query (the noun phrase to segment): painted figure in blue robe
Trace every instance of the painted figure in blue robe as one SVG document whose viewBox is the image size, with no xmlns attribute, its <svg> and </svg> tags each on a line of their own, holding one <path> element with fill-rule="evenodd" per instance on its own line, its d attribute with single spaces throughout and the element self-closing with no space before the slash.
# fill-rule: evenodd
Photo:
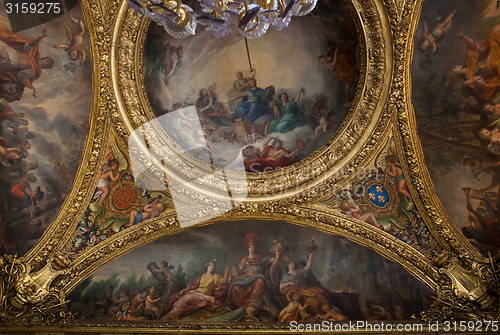
<svg viewBox="0 0 500 335">
<path fill-rule="evenodd" d="M 294 100 L 289 100 L 288 94 L 285 92 L 280 95 L 280 102 L 274 106 L 274 114 L 276 119 L 270 122 L 268 129 L 268 133 L 272 133 L 277 132 L 285 133 L 289 132 L 294 129 L 301 124 L 304 119 L 305 113 L 299 109 L 297 104 L 300 100 L 301 94 L 304 90 L 302 87 Z"/>
<path fill-rule="evenodd" d="M 130 214 L 130 219 L 129 223 L 125 224 L 124 227 L 127 228 L 131 226 L 142 222 L 150 218 L 153 218 L 158 216 L 165 210 L 166 206 L 159 199 L 161 198 L 156 198 L 152 203 L 146 204 L 142 210 L 133 209 Z"/>
<path fill-rule="evenodd" d="M 248 83 L 250 87 L 247 89 L 242 102 L 238 103 L 235 109 L 235 116 L 238 118 L 244 118 L 252 122 L 253 122 L 266 113 L 267 109 L 267 103 L 263 98 L 264 90 L 256 86 L 256 81 L 254 78 L 250 78 Z"/>
</svg>

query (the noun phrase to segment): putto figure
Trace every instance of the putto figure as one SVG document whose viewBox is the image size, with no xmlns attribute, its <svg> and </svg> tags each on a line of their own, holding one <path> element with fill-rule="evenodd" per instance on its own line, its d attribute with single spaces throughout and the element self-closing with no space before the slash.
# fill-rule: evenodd
<svg viewBox="0 0 500 335">
<path fill-rule="evenodd" d="M 64 25 L 65 30 L 67 39 L 71 41 L 67 44 L 54 45 L 54 48 L 58 49 L 61 48 L 65 49 L 68 53 L 69 58 L 73 61 L 77 60 L 81 57 L 80 65 L 82 65 L 86 58 L 86 54 L 84 50 L 85 43 L 83 34 L 85 29 L 85 25 L 83 19 L 79 20 L 70 15 L 71 20 L 77 25 L 72 31 L 67 25 Z"/>
<path fill-rule="evenodd" d="M 444 20 L 436 25 L 434 29 L 430 32 L 426 21 L 424 21 L 423 26 L 423 30 L 421 30 L 417 33 L 417 37 L 419 41 L 418 47 L 421 51 L 431 50 L 430 57 L 436 52 L 437 48 L 437 44 L 443 39 L 446 32 L 451 28 L 452 24 L 452 19 L 456 12 L 454 9 Z"/>
</svg>

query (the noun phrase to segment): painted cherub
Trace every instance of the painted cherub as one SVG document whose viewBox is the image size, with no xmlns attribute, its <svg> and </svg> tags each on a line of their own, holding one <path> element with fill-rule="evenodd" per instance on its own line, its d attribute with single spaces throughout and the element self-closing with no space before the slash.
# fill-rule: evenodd
<svg viewBox="0 0 500 335">
<path fill-rule="evenodd" d="M 300 295 L 294 291 L 290 291 L 287 295 L 287 299 L 289 303 L 280 313 L 278 317 L 279 322 L 287 322 L 292 321 L 298 318 L 298 312 L 304 310 L 308 305 L 307 303 L 303 305 L 300 304 Z"/>
<path fill-rule="evenodd" d="M 175 268 L 174 266 L 170 265 L 169 265 L 167 261 L 162 261 L 161 263 L 161 267 L 157 269 L 154 269 L 151 271 L 159 273 L 163 273 L 167 281 L 171 281 L 174 280 L 174 274 L 170 271 Z"/>
<path fill-rule="evenodd" d="M 163 307 L 160 304 L 162 298 L 158 296 L 157 290 L 155 286 L 152 286 L 149 290 L 145 301 L 145 305 L 144 312 L 150 312 L 153 316 L 154 318 L 158 320 L 162 311 Z"/>
<path fill-rule="evenodd" d="M 151 203 L 144 206 L 143 210 L 139 210 L 133 209 L 130 214 L 130 221 L 123 227 L 129 227 L 133 225 L 141 222 L 150 218 L 159 216 L 163 212 L 165 208 L 165 204 L 164 204 L 157 198 Z"/>
<path fill-rule="evenodd" d="M 489 151 L 495 154 L 500 154 L 500 131 L 498 128 L 498 126 L 495 121 L 495 127 L 492 129 L 484 128 L 480 129 L 479 133 L 478 134 L 479 139 L 483 142 L 488 143 L 487 146 L 488 151 Z"/>
<path fill-rule="evenodd" d="M 117 306 L 110 307 L 108 310 L 107 316 L 111 318 L 115 318 L 125 303 L 130 302 L 129 291 L 126 289 L 120 290 L 120 294 L 118 299 L 114 296 L 112 296 L 112 299 L 115 304 L 117 304 Z"/>
<path fill-rule="evenodd" d="M 132 298 L 130 302 L 126 302 L 122 305 L 119 313 L 118 320 L 139 321 L 144 321 L 149 319 L 145 316 L 141 316 L 147 296 L 148 290 L 139 293 Z"/>
<path fill-rule="evenodd" d="M 386 162 L 387 166 L 385 171 L 388 176 L 395 178 L 395 181 L 398 193 L 406 197 L 409 202 L 414 202 L 413 201 L 406 184 L 397 153 L 392 147 L 391 152 L 392 154 L 385 157 Z"/>
<path fill-rule="evenodd" d="M 315 129 L 315 133 L 314 139 L 316 140 L 319 136 L 321 131 L 328 134 L 329 127 L 330 129 L 335 120 L 330 116 L 336 113 L 328 110 L 328 101 L 326 97 L 322 95 L 320 100 L 311 108 L 311 115 L 318 120 L 319 124 Z"/>
<path fill-rule="evenodd" d="M 431 56 L 436 52 L 437 48 L 437 43 L 443 38 L 445 34 L 451 27 L 452 23 L 452 19 L 456 12 L 454 9 L 444 20 L 436 25 L 434 29 L 430 33 L 427 25 L 427 21 L 424 21 L 423 26 L 423 30 L 421 30 L 417 33 L 417 37 L 419 41 L 418 45 L 420 50 L 425 51 L 430 48 L 431 51 L 430 56 Z"/>
<path fill-rule="evenodd" d="M 321 315 L 316 316 L 320 319 L 325 320 L 331 320 L 339 322 L 343 321 L 347 321 L 349 320 L 347 316 L 343 315 L 339 309 L 337 307 L 328 305 L 329 304 L 323 304 L 322 307 L 322 311 L 325 313 Z"/>
<path fill-rule="evenodd" d="M 374 315 L 377 316 L 377 320 L 392 320 L 393 316 L 383 307 L 374 303 L 374 302 L 371 301 L 367 303 L 369 311 Z"/>
<path fill-rule="evenodd" d="M 64 48 L 68 53 L 70 60 L 74 61 L 81 57 L 80 65 L 82 65 L 86 58 L 86 54 L 84 50 L 85 42 L 83 34 L 84 34 L 85 26 L 83 19 L 79 20 L 70 15 L 71 20 L 77 25 L 72 31 L 67 25 L 63 25 L 66 31 L 66 36 L 70 43 L 66 44 L 55 45 L 54 48 Z"/>
<path fill-rule="evenodd" d="M 359 206 L 355 204 L 351 204 L 346 201 L 345 201 L 340 204 L 339 208 L 344 212 L 349 215 L 357 219 L 367 223 L 371 224 L 380 229 L 383 229 L 383 227 L 377 220 L 373 212 L 368 211 L 366 212 L 361 211 L 360 207 Z"/>
<path fill-rule="evenodd" d="M 113 158 L 107 161 L 104 166 L 104 169 L 98 182 L 97 187 L 102 193 L 97 203 L 101 208 L 104 201 L 107 197 L 109 193 L 110 189 L 110 182 L 116 182 L 120 176 L 120 172 L 118 171 L 119 165 L 119 161 Z M 111 153 L 108 158 L 112 157 Z"/>
</svg>

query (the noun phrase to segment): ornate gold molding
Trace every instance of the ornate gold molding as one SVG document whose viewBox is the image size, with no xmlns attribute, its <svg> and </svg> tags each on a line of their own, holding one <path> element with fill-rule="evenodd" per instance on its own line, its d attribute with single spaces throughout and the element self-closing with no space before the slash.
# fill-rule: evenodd
<svg viewBox="0 0 500 335">
<path fill-rule="evenodd" d="M 415 117 L 411 103 L 411 86 L 410 69 L 413 51 L 413 37 L 417 26 L 422 1 L 405 2 L 401 13 L 394 7 L 389 5 L 390 1 L 386 1 L 391 19 L 392 34 L 394 39 L 394 63 L 393 87 L 388 103 L 389 108 L 395 109 L 397 120 L 397 133 L 396 131 L 398 150 L 404 158 L 401 162 L 405 172 L 411 177 L 412 181 L 409 186 L 411 192 L 418 195 L 416 204 L 422 214 L 427 225 L 440 244 L 449 248 L 461 256 L 470 255 L 480 259 L 479 255 L 473 248 L 459 233 L 446 214 L 437 197 L 425 163 L 423 152 L 417 134 Z"/>
</svg>

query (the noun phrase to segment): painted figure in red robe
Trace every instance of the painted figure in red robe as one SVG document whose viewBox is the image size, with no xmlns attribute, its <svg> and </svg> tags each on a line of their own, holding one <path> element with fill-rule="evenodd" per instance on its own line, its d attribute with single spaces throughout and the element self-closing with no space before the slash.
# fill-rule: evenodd
<svg viewBox="0 0 500 335">
<path fill-rule="evenodd" d="M 264 172 L 287 166 L 291 161 L 293 156 L 301 150 L 297 148 L 295 151 L 291 151 L 283 147 L 283 141 L 276 137 L 272 137 L 263 142 L 263 150 L 261 154 L 260 150 L 252 146 L 248 146 L 243 149 L 244 162 L 246 171 L 249 172 Z M 272 144 L 269 144 L 271 140 L 273 140 Z"/>
<path fill-rule="evenodd" d="M 277 248 L 274 256 L 266 256 L 257 252 L 257 247 L 258 239 L 257 235 L 253 233 L 248 233 L 244 242 L 245 247 L 248 251 L 248 255 L 242 258 L 239 263 L 238 268 L 240 276 L 235 278 L 231 278 L 231 282 L 229 287 L 228 296 L 231 302 L 238 308 L 248 305 L 249 303 L 270 291 L 272 287 L 276 285 L 273 280 L 274 274 L 280 258 L 280 252 Z"/>
</svg>

